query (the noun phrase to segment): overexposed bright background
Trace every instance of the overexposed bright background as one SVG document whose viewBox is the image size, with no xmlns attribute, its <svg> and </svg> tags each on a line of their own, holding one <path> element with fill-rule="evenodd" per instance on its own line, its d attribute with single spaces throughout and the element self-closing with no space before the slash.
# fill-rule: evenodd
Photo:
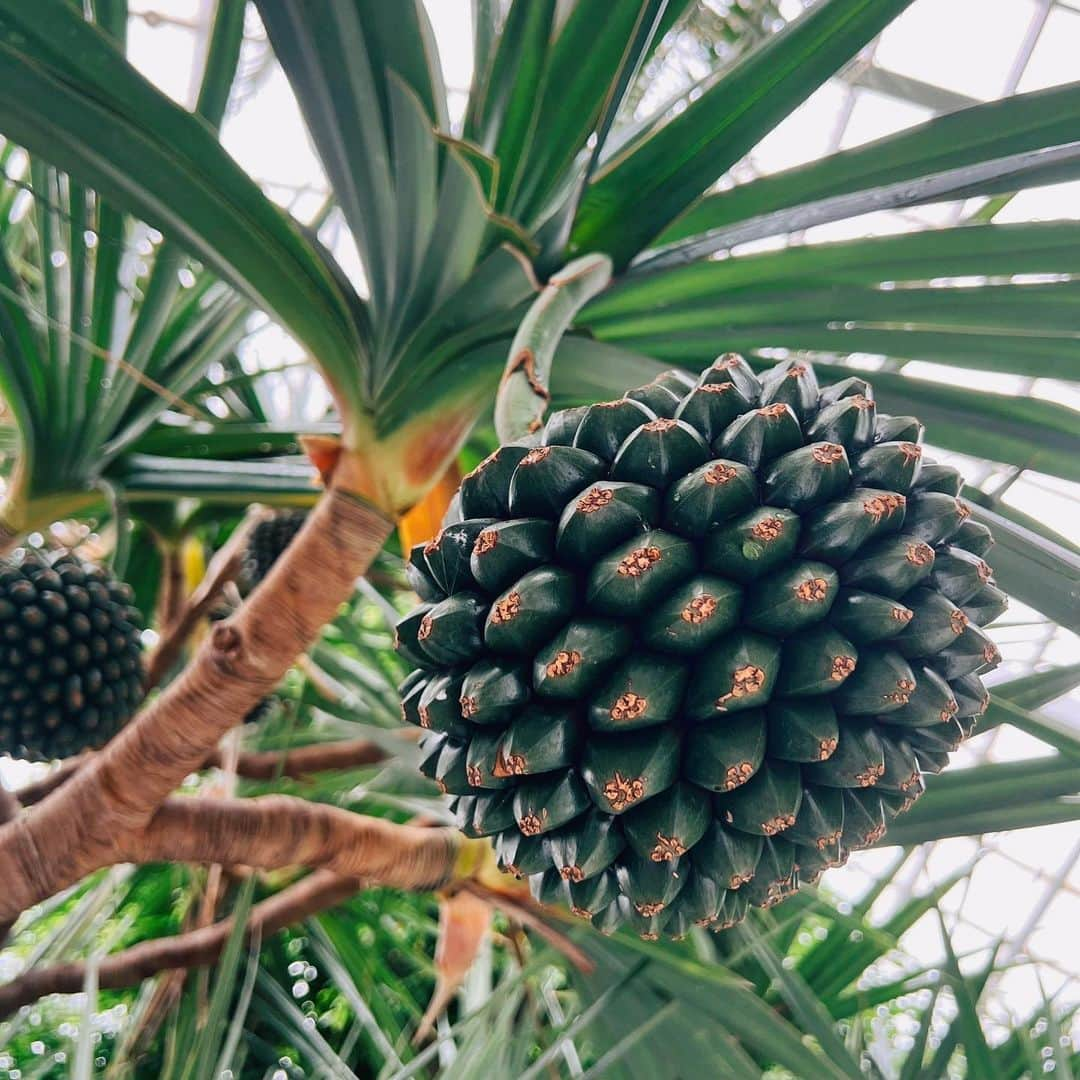
<svg viewBox="0 0 1080 1080">
<path fill-rule="evenodd" d="M 1076 79 L 1080 51 L 1080 0 L 919 0 L 838 76 L 830 80 L 732 171 L 738 181 L 775 171 L 886 135 L 958 107 Z M 920 892 L 975 863 L 974 872 L 948 894 L 942 906 L 952 923 L 954 945 L 967 967 L 983 965 L 1000 940 L 1006 957 L 1031 959 L 1000 975 L 986 1000 L 988 1022 L 1010 1026 L 1048 993 L 1062 1004 L 1080 1000 L 1080 827 L 1074 823 L 927 845 L 906 867 L 905 889 Z M 223 130 L 224 144 L 276 199 L 302 219 L 310 219 L 325 201 L 327 186 L 290 89 L 272 56 L 254 11 L 250 11 L 239 82 Z M 180 103 L 192 103 L 213 6 L 208 0 L 131 0 L 130 52 L 140 69 Z M 998 470 L 981 461 L 933 450 L 936 457 L 957 465 L 970 481 L 1080 542 L 1080 486 L 1029 471 Z M 1078 640 L 1016 603 L 993 634 L 1006 660 L 993 679 L 1008 679 L 1041 667 L 1080 660 Z M 752 246 L 761 248 L 909 231 L 964 221 L 984 199 L 866 215 Z M 469 0 L 426 0 L 438 39 L 455 123 L 463 111 L 473 63 Z M 924 378 L 1046 398 L 1080 409 L 1080 392 L 1064 383 L 911 362 L 905 369 Z M 1080 217 L 1079 182 L 1035 189 L 1013 198 L 994 218 L 1000 222 Z M 668 49 L 659 81 L 639 107 L 646 113 L 703 74 L 700 42 L 688 39 Z M 857 854 L 846 868 L 828 873 L 825 885 L 850 903 L 864 895 L 880 870 L 900 857 L 896 848 Z M 957 753 L 956 767 L 978 759 L 1009 760 L 1048 752 L 1045 745 L 1007 726 Z M 245 345 L 244 361 L 253 369 L 301 359 L 299 348 L 277 329 L 266 324 Z M 326 397 L 309 373 L 281 374 L 281 401 L 294 411 L 299 397 L 309 417 L 325 409 Z M 942 958 L 939 927 L 933 914 L 910 931 L 904 945 L 924 966 Z M 355 253 L 330 219 L 322 234 L 354 281 L 364 281 Z M 1048 713 L 1080 729 L 1078 695 L 1047 708 Z M 906 896 L 893 887 L 877 900 L 874 912 L 885 918 Z M 25 781 L 35 766 L 0 765 L 0 775 L 12 785 Z M 777 11 L 785 20 L 800 14 L 804 0 L 777 0 Z M 718 11 L 726 11 L 731 0 L 705 0 Z M 860 365 L 874 368 L 875 357 L 859 357 Z M 895 973 L 883 969 L 875 974 L 889 982 Z M 903 1031 L 891 1041 L 904 1050 Z"/>
</svg>

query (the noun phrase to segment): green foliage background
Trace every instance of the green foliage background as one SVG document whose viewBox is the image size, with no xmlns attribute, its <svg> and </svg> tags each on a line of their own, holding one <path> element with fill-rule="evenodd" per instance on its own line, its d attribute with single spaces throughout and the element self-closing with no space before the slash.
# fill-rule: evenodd
<svg viewBox="0 0 1080 1080">
<path fill-rule="evenodd" d="M 315 430 L 378 446 L 389 469 L 414 433 L 460 410 L 478 423 L 461 458 L 466 465 L 491 447 L 491 398 L 514 330 L 541 279 L 581 252 L 605 251 L 616 261 L 617 281 L 582 311 L 557 353 L 552 388 L 555 406 L 608 398 L 674 364 L 700 367 L 722 349 L 738 349 L 762 367 L 779 348 L 808 355 L 824 381 L 850 375 L 856 354 L 880 356 L 873 379 L 883 410 L 921 416 L 934 445 L 1010 472 L 1080 482 L 1077 411 L 1045 397 L 992 394 L 964 373 L 974 370 L 1077 383 L 1077 223 L 994 224 L 1012 192 L 1078 176 L 1077 83 L 974 106 L 794 169 L 731 186 L 727 174 L 759 140 L 908 7 L 908 0 L 823 0 L 779 33 L 773 6 L 744 1 L 723 11 L 686 0 L 473 0 L 477 68 L 462 131 L 449 132 L 446 92 L 422 4 L 364 0 L 258 1 L 257 9 L 296 94 L 333 193 L 306 225 L 279 210 L 217 141 L 252 15 L 239 0 L 218 3 L 195 111 L 175 106 L 123 60 L 128 14 L 124 0 L 94 0 L 83 15 L 65 0 L 0 0 L 0 384 L 7 491 L 0 522 L 21 532 L 70 518 L 101 535 L 151 613 L 162 555 L 192 536 L 216 547 L 249 503 L 308 504 L 314 497 L 296 436 Z M 1046 754 L 1030 761 L 980 764 L 931 779 L 929 794 L 889 835 L 897 861 L 854 909 L 839 903 L 825 885 L 718 937 L 649 944 L 563 927 L 597 964 L 587 977 L 549 948 L 501 923 L 430 1047 L 409 1043 L 434 984 L 435 900 L 372 890 L 249 953 L 237 939 L 214 973 L 190 978 L 178 999 L 162 1001 L 158 984 L 37 1005 L 0 1028 L 0 1075 L 232 1076 L 753 1076 L 1016 1077 L 1076 1069 L 1072 1003 L 1048 999 L 1004 1028 L 986 1024 L 986 1002 L 1009 949 L 957 957 L 942 918 L 943 963 L 907 954 L 903 934 L 969 881 L 970 865 L 926 895 L 894 900 L 922 856 L 919 844 L 1080 818 L 1080 734 L 1044 707 L 1080 685 L 1079 665 L 1037 670 L 998 685 L 983 730 L 1007 724 L 1041 740 Z M 293 671 L 270 718 L 242 738 L 255 749 L 366 735 L 395 749 L 389 764 L 297 783 L 242 784 L 242 794 L 279 789 L 398 819 L 446 812 L 396 737 L 398 661 L 390 649 L 388 615 L 409 605 L 400 560 L 392 549 L 311 655 L 322 687 Z M 23 918 L 0 969 L 103 954 L 186 926 L 205 879 L 184 866 L 112 870 Z M 1031 638 L 1080 625 L 1080 558 L 1071 542 L 1000 500 L 1001 487 L 966 492 L 999 540 L 991 558 L 1000 583 L 1032 613 Z M 248 372 L 240 358 L 262 311 L 302 345 L 335 401 L 317 422 L 271 405 L 269 374 Z M 982 208 L 954 227 L 749 254 L 737 246 L 882 209 L 977 197 Z M 635 111 L 682 32 L 705 42 L 706 77 L 649 116 Z M 357 247 L 370 292 L 361 297 L 315 235 L 327 219 L 342 223 Z M 947 387 L 904 370 L 911 359 L 957 368 Z M 227 904 L 239 912 L 283 881 L 230 888 Z"/>
</svg>

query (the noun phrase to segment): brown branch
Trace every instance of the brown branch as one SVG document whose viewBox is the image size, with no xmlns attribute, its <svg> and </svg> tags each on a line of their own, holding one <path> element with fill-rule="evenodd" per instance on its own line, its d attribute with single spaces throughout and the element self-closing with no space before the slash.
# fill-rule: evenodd
<svg viewBox="0 0 1080 1080">
<path fill-rule="evenodd" d="M 272 511 L 256 505 L 249 510 L 243 522 L 236 528 L 227 541 L 212 558 L 202 581 L 187 599 L 183 600 L 182 564 L 175 552 L 175 571 L 182 579 L 173 585 L 181 594 L 172 599 L 176 609 L 168 611 L 168 620 L 160 624 L 162 637 L 146 664 L 146 683 L 148 689 L 158 686 L 176 664 L 185 645 L 199 623 L 210 611 L 228 584 L 239 576 L 250 537 L 255 527 L 269 516 Z M 167 574 L 166 579 L 171 580 L 172 574 Z"/>
<path fill-rule="evenodd" d="M 98 984 L 103 989 L 118 989 L 136 985 L 145 979 L 166 970 L 203 967 L 214 963 L 233 932 L 234 920 L 228 919 L 209 927 L 166 938 L 145 942 L 103 959 L 98 966 Z M 247 939 L 261 939 L 346 900 L 360 888 L 360 883 L 327 871 L 318 871 L 253 907 L 247 922 Z M 33 968 L 0 988 L 0 1018 L 9 1016 L 21 1007 L 49 994 L 81 992 L 85 978 L 85 966 L 82 962 Z"/>
<path fill-rule="evenodd" d="M 311 744 L 284 751 L 241 752 L 237 759 L 236 772 L 239 777 L 256 780 L 272 780 L 279 776 L 297 780 L 314 773 L 341 770 L 379 763 L 391 755 L 377 744 L 365 739 L 343 741 Z M 219 755 L 217 751 L 207 760 L 206 767 L 217 767 Z"/>
<path fill-rule="evenodd" d="M 141 863 L 167 861 L 245 866 L 266 870 L 297 866 L 329 869 L 341 875 L 398 888 L 423 891 L 442 887 L 452 878 L 461 835 L 454 829 L 404 825 L 289 796 L 274 795 L 251 799 L 176 798 L 167 800 L 143 831 L 118 838 L 109 861 Z"/>
<path fill-rule="evenodd" d="M 236 775 L 242 778 L 256 780 L 272 780 L 279 777 L 299 780 L 313 773 L 341 770 L 379 763 L 392 755 L 377 744 L 364 738 L 306 745 L 282 751 L 262 751 L 242 752 L 237 756 Z M 30 806 L 39 802 L 66 782 L 94 756 L 93 751 L 66 760 L 40 780 L 19 789 L 17 796 L 23 806 Z M 219 768 L 222 764 L 222 752 L 215 748 L 201 768 Z M 412 736 L 412 729 L 405 729 L 402 736 Z"/>
<path fill-rule="evenodd" d="M 274 688 L 296 656 L 306 648 L 353 590 L 354 583 L 378 553 L 393 527 L 390 518 L 350 491 L 367 482 L 363 464 L 354 454 L 343 454 L 331 490 L 322 498 L 277 564 L 236 615 L 216 626 L 187 669 L 128 726 L 64 786 L 18 820 L 0 828 L 0 863 L 5 887 L 0 898 L 0 920 L 7 919 L 81 879 L 89 870 L 108 862 L 118 837 L 137 833 L 182 780 L 206 761 L 223 734 Z"/>
</svg>

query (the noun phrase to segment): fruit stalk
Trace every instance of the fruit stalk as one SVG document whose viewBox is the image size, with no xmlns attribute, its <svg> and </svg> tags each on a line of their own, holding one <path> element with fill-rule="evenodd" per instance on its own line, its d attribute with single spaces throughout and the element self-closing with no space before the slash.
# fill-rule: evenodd
<svg viewBox="0 0 1080 1080">
<path fill-rule="evenodd" d="M 205 762 L 222 735 L 273 689 L 295 657 L 312 642 L 377 554 L 394 526 L 383 511 L 352 493 L 364 465 L 347 452 L 341 456 L 329 489 L 272 573 L 234 617 L 217 625 L 189 667 L 97 757 L 67 784 L 18 821 L 0 829 L 0 861 L 6 886 L 0 905 L 1 920 L 79 880 L 92 866 L 101 864 L 121 836 L 140 830 L 183 779 Z"/>
</svg>

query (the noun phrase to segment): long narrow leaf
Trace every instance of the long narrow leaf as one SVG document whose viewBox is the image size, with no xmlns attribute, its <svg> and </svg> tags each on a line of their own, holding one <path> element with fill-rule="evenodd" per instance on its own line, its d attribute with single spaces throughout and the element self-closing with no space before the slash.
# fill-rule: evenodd
<svg viewBox="0 0 1080 1080">
<path fill-rule="evenodd" d="M 632 151 L 607 162 L 583 201 L 573 239 L 578 251 L 601 250 L 611 255 L 617 266 L 622 266 L 737 160 L 909 5 L 910 0 L 827 0 L 764 43 L 672 121 Z"/>
<path fill-rule="evenodd" d="M 697 258 L 737 243 L 871 211 L 993 191 L 1011 190 L 1066 179 L 1080 171 L 1080 154 L 1075 117 L 1080 98 L 1080 84 L 1074 83 L 959 110 L 899 133 L 702 199 L 658 238 L 658 250 L 641 260 L 652 265 Z"/>
</svg>

